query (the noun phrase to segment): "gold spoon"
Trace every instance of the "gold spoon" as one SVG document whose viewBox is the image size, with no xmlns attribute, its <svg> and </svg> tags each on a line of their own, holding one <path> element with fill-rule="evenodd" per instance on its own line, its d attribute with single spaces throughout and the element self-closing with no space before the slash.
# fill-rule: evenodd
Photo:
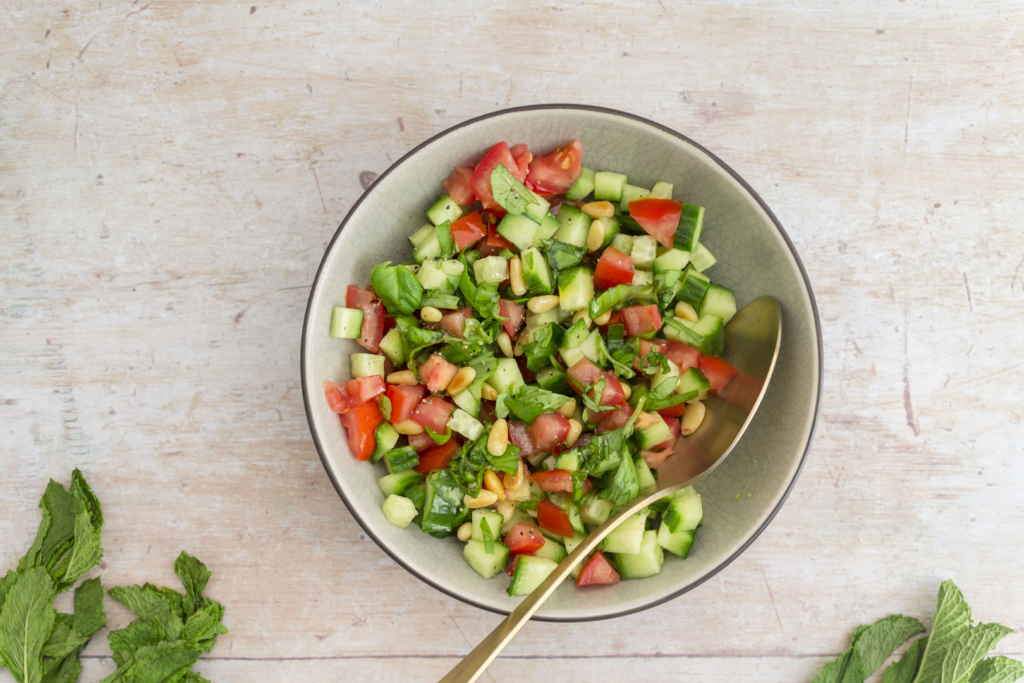
<svg viewBox="0 0 1024 683">
<path fill-rule="evenodd" d="M 763 397 L 777 359 L 781 340 L 781 308 L 776 298 L 765 296 L 751 302 L 736 314 L 726 327 L 726 348 L 722 357 L 740 372 L 718 397 L 709 393 L 706 402 L 707 415 L 699 428 L 692 435 L 677 440 L 674 453 L 658 470 L 657 490 L 633 500 L 608 519 L 575 548 L 529 596 L 475 648 L 442 679 L 439 683 L 473 683 L 577 565 L 594 551 L 605 537 L 629 517 L 656 501 L 691 485 L 712 471 L 732 449 L 749 424 Z"/>
</svg>

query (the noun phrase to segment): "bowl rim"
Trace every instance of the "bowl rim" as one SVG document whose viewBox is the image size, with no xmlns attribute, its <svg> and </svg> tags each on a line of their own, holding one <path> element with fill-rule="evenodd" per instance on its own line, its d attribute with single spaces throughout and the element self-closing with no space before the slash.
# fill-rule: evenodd
<svg viewBox="0 0 1024 683">
<path fill-rule="evenodd" d="M 572 623 L 605 620 L 633 614 L 666 603 L 699 586 L 719 573 L 749 548 L 774 519 L 792 492 L 806 462 L 817 429 L 821 406 L 824 375 L 823 338 L 819 313 L 810 279 L 794 244 L 776 216 L 756 191 L 731 167 L 701 144 L 671 128 L 642 116 L 607 107 L 568 103 L 546 103 L 505 108 L 467 119 L 434 135 L 417 145 L 394 162 L 367 187 L 346 214 L 326 247 L 312 284 L 303 321 L 300 354 L 300 375 L 304 407 L 310 432 L 320 459 L 337 493 L 361 528 L 389 557 L 411 574 L 435 589 L 462 602 L 495 614 L 508 615 L 509 611 L 478 602 L 471 598 L 446 589 L 406 562 L 394 552 L 375 534 L 346 497 L 335 472 L 329 462 L 314 423 L 309 390 L 306 380 L 306 352 L 310 313 L 327 258 L 346 225 L 363 201 L 385 177 L 425 147 L 453 132 L 481 121 L 514 113 L 543 110 L 566 110 L 587 111 L 624 118 L 650 126 L 672 136 L 704 153 L 747 191 L 769 218 L 786 245 L 797 266 L 810 301 L 813 317 L 818 359 L 817 396 L 810 430 L 797 469 L 779 501 L 764 521 L 737 550 L 701 577 L 664 596 L 639 606 L 603 614 L 577 617 L 546 617 L 538 614 L 530 618 L 536 621 Z"/>
</svg>

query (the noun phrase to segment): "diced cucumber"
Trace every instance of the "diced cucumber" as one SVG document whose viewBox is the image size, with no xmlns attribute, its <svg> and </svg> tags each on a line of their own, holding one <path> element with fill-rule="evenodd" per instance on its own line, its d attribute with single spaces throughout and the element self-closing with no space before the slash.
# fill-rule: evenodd
<svg viewBox="0 0 1024 683">
<path fill-rule="evenodd" d="M 418 511 L 415 505 L 410 499 L 393 494 L 388 496 L 382 504 L 382 508 L 384 515 L 388 522 L 398 527 L 403 528 L 407 527 L 417 515 Z"/>
<path fill-rule="evenodd" d="M 534 240 L 533 247 L 540 247 L 543 241 L 552 239 L 560 226 L 560 221 L 554 214 L 548 211 L 544 216 L 541 222 L 537 227 Z"/>
<path fill-rule="evenodd" d="M 657 539 L 658 545 L 681 558 L 686 558 L 694 540 L 695 531 L 691 530 L 681 530 L 674 533 L 670 531 L 666 524 L 663 521 L 657 535 Z"/>
<path fill-rule="evenodd" d="M 570 327 L 565 333 L 561 346 L 564 348 L 574 348 L 583 343 L 590 334 L 586 321 L 581 318 Z"/>
<path fill-rule="evenodd" d="M 666 359 L 665 361 L 668 366 L 668 371 L 660 369 L 651 379 L 650 389 L 653 391 L 666 382 L 672 382 L 672 387 L 668 389 L 662 389 L 662 391 L 669 391 L 670 394 L 677 385 L 680 372 L 679 368 L 673 361 Z"/>
<path fill-rule="evenodd" d="M 715 264 L 717 260 L 709 250 L 702 244 L 702 243 L 697 242 L 692 252 L 690 260 L 696 270 L 703 272 Z"/>
<path fill-rule="evenodd" d="M 564 470 L 572 472 L 578 470 L 580 466 L 580 458 L 578 449 L 574 449 L 558 456 L 554 469 Z"/>
<path fill-rule="evenodd" d="M 675 248 L 692 253 L 702 233 L 704 214 L 704 207 L 683 203 L 680 218 L 673 240 Z"/>
<path fill-rule="evenodd" d="M 710 382 L 701 370 L 691 367 L 681 374 L 675 392 L 678 395 L 684 396 L 684 401 L 702 400 L 710 388 Z"/>
<path fill-rule="evenodd" d="M 350 371 L 353 378 L 368 377 L 376 375 L 384 376 L 384 365 L 385 357 L 377 354 L 361 353 L 354 353 L 350 355 Z"/>
<path fill-rule="evenodd" d="M 502 358 L 497 361 L 497 367 L 491 376 L 486 379 L 487 383 L 499 393 L 508 390 L 516 388 L 525 384 L 521 372 L 515 359 L 509 358 Z"/>
<path fill-rule="evenodd" d="M 504 569 L 508 558 L 508 548 L 499 541 L 495 541 L 493 547 L 493 554 L 487 552 L 484 542 L 476 539 L 470 539 L 464 548 L 463 555 L 467 563 L 484 579 L 490 579 Z"/>
<path fill-rule="evenodd" d="M 639 287 L 647 287 L 653 284 L 654 280 L 652 272 L 648 270 L 636 270 L 631 285 Z M 635 298 L 639 301 L 654 301 L 656 298 L 656 293 L 652 290 L 640 294 Z"/>
<path fill-rule="evenodd" d="M 389 475 L 416 468 L 419 463 L 419 458 L 414 449 L 410 446 L 403 447 L 390 450 L 384 455 L 384 462 Z"/>
<path fill-rule="evenodd" d="M 435 231 L 431 226 L 430 232 L 413 250 L 413 257 L 418 263 L 422 263 L 428 259 L 435 259 L 441 257 L 441 246 Z"/>
<path fill-rule="evenodd" d="M 690 254 L 676 249 L 670 249 L 655 258 L 653 265 L 653 269 L 655 273 L 660 273 L 672 270 L 681 270 L 685 268 L 690 260 Z"/>
<path fill-rule="evenodd" d="M 538 550 L 533 555 L 554 561 L 555 563 L 559 563 L 566 558 L 568 554 L 564 546 L 559 542 L 549 538 L 545 538 L 545 544 Z"/>
<path fill-rule="evenodd" d="M 659 573 L 664 560 L 664 554 L 662 548 L 657 542 L 657 535 L 654 530 L 643 532 L 642 544 L 636 554 L 616 553 L 615 558 L 621 576 L 624 580 L 648 577 Z"/>
<path fill-rule="evenodd" d="M 633 437 L 640 450 L 653 450 L 655 446 L 665 442 L 672 438 L 672 433 L 662 417 L 657 413 L 648 413 L 653 419 L 652 423 L 645 427 L 635 431 Z"/>
<path fill-rule="evenodd" d="M 509 596 L 521 596 L 530 594 L 538 586 L 557 568 L 558 563 L 550 559 L 527 555 L 521 555 L 516 565 L 515 572 L 508 590 Z"/>
<path fill-rule="evenodd" d="M 641 493 L 644 494 L 652 491 L 656 486 L 656 480 L 645 460 L 638 455 L 634 460 L 634 464 L 637 472 L 638 481 Z"/>
<path fill-rule="evenodd" d="M 554 235 L 554 239 L 578 247 L 585 247 L 589 234 L 592 218 L 578 209 L 568 204 L 562 204 L 559 210 L 559 216 L 560 226 Z"/>
<path fill-rule="evenodd" d="M 371 457 L 371 462 L 375 464 L 388 453 L 387 452 L 394 448 L 399 438 L 399 434 L 388 421 L 382 421 L 375 431 L 374 437 L 376 444 L 375 450 Z"/>
<path fill-rule="evenodd" d="M 667 339 L 683 343 L 696 349 L 702 343 L 702 337 L 692 330 L 693 323 L 678 317 L 672 317 L 664 320 L 662 331 Z"/>
<path fill-rule="evenodd" d="M 594 198 L 599 201 L 604 200 L 617 202 L 622 199 L 623 191 L 627 183 L 627 175 L 611 172 L 596 172 L 594 180 Z"/>
<path fill-rule="evenodd" d="M 404 495 L 407 489 L 413 486 L 418 486 L 423 480 L 423 475 L 418 472 L 414 469 L 411 469 L 400 472 L 386 475 L 378 480 L 378 484 L 385 497 L 393 495 Z"/>
<path fill-rule="evenodd" d="M 417 279 L 425 290 L 442 289 L 446 291 L 450 291 L 448 275 L 440 265 L 444 262 L 434 259 L 425 259 L 416 274 Z"/>
<path fill-rule="evenodd" d="M 595 183 L 595 171 L 585 166 L 581 166 L 581 172 L 579 177 L 574 185 L 569 190 L 566 194 L 567 201 L 581 201 L 594 191 Z"/>
<path fill-rule="evenodd" d="M 554 366 L 548 366 L 537 372 L 536 380 L 539 385 L 546 390 L 567 395 L 570 393 L 571 389 L 567 381 L 567 377 L 566 373 L 559 370 Z"/>
<path fill-rule="evenodd" d="M 634 237 L 623 233 L 619 232 L 613 238 L 609 246 L 614 248 L 626 255 L 631 255 L 634 243 Z"/>
<path fill-rule="evenodd" d="M 607 520 L 614 508 L 614 504 L 611 501 L 593 496 L 581 510 L 581 517 L 583 522 L 591 526 L 598 526 Z"/>
<path fill-rule="evenodd" d="M 558 278 L 559 306 L 563 311 L 573 312 L 586 309 L 594 298 L 594 292 L 593 273 L 585 267 L 580 266 L 561 273 Z"/>
<path fill-rule="evenodd" d="M 649 270 L 653 264 L 656 257 L 656 252 L 658 243 L 655 238 L 649 235 L 640 235 L 634 237 L 631 255 L 632 261 L 635 268 Z"/>
<path fill-rule="evenodd" d="M 341 307 L 333 307 L 332 312 L 330 325 L 329 336 L 334 338 L 357 339 L 361 337 L 361 330 L 364 314 L 363 310 L 357 309 L 352 309 Z"/>
<path fill-rule="evenodd" d="M 486 378 L 478 377 L 465 389 L 451 398 L 458 407 L 474 418 L 478 418 L 481 405 L 480 392 Z"/>
<path fill-rule="evenodd" d="M 610 217 L 600 218 L 605 230 L 605 238 L 602 244 L 602 248 L 609 246 L 620 232 L 620 222 L 618 218 L 614 216 Z"/>
<path fill-rule="evenodd" d="M 632 201 L 650 196 L 651 192 L 647 189 L 632 185 L 627 183 L 623 188 L 620 203 L 620 211 L 623 213 L 629 213 L 628 203 Z"/>
<path fill-rule="evenodd" d="M 414 248 L 418 247 L 432 235 L 436 238 L 436 232 L 435 227 L 432 223 L 428 223 L 415 231 L 409 238 Z"/>
<path fill-rule="evenodd" d="M 591 330 L 583 341 L 572 347 L 567 348 L 563 346 L 559 351 L 561 356 L 567 367 L 571 367 L 585 357 L 595 363 L 600 362 L 600 346 L 602 342 L 600 337 L 600 333 L 598 329 Z"/>
<path fill-rule="evenodd" d="M 458 408 L 452 412 L 448 425 L 452 431 L 461 434 L 471 441 L 475 441 L 482 435 L 484 427 L 476 418 L 461 408 Z"/>
<path fill-rule="evenodd" d="M 526 512 L 516 507 L 513 511 L 508 521 L 504 521 L 501 531 L 503 536 L 507 534 L 515 524 L 526 521 L 527 522 L 535 523 L 535 520 Z"/>
<path fill-rule="evenodd" d="M 619 553 L 638 553 L 640 550 L 646 525 L 648 514 L 644 511 L 628 518 L 608 534 L 602 543 L 602 550 L 606 552 Z"/>
<path fill-rule="evenodd" d="M 707 315 L 715 315 L 723 319 L 723 323 L 727 324 L 735 314 L 737 309 L 734 293 L 727 288 L 711 283 L 699 307 L 699 314 L 702 318 Z"/>
<path fill-rule="evenodd" d="M 723 317 L 711 314 L 707 314 L 701 317 L 699 321 L 693 325 L 692 330 L 701 337 L 701 344 L 695 348 L 704 355 L 718 356 L 723 352 L 725 341 Z"/>
<path fill-rule="evenodd" d="M 501 539 L 501 530 L 503 522 L 503 518 L 501 514 L 487 509 L 474 509 L 471 514 L 472 526 L 472 538 L 480 541 L 484 540 L 483 534 L 482 521 L 486 520 L 487 525 L 492 539 L 500 543 Z"/>
<path fill-rule="evenodd" d="M 436 226 L 446 221 L 454 221 L 462 215 L 462 210 L 460 206 L 445 193 L 427 209 L 426 214 L 429 220 Z"/>
<path fill-rule="evenodd" d="M 672 199 L 673 185 L 664 181 L 658 181 L 651 190 L 650 197 L 664 199 Z"/>
<path fill-rule="evenodd" d="M 694 269 L 687 269 L 682 281 L 682 285 L 677 298 L 697 308 L 703 299 L 710 285 L 710 279 Z"/>
<path fill-rule="evenodd" d="M 528 334 L 550 323 L 559 324 L 562 316 L 561 310 L 556 307 L 540 313 L 527 312 L 526 317 L 525 332 Z"/>
<path fill-rule="evenodd" d="M 670 532 L 694 530 L 700 525 L 703 515 L 701 495 L 695 494 L 682 497 L 673 496 L 669 502 L 668 508 L 663 516 L 663 524 L 667 526 Z"/>
<path fill-rule="evenodd" d="M 447 276 L 449 284 L 448 291 L 454 291 L 458 286 L 462 274 L 465 269 L 465 265 L 459 261 L 454 259 L 440 260 L 440 266 Z"/>
<path fill-rule="evenodd" d="M 477 282 L 481 284 L 489 282 L 502 282 L 507 279 L 509 274 L 508 267 L 508 261 L 502 257 L 496 255 L 478 259 L 474 264 L 474 272 Z"/>
<path fill-rule="evenodd" d="M 587 535 L 579 531 L 574 531 L 572 538 L 562 538 L 560 537 L 565 546 L 567 552 L 570 553 L 587 538 Z"/>
<path fill-rule="evenodd" d="M 405 352 L 400 333 L 397 328 L 392 328 L 383 338 L 380 343 L 380 348 L 397 368 L 405 363 Z"/>
<path fill-rule="evenodd" d="M 534 242 L 539 225 L 526 215 L 517 215 L 509 213 L 504 216 L 497 227 L 498 233 L 512 243 L 521 251 L 530 248 Z"/>
<path fill-rule="evenodd" d="M 522 252 L 521 257 L 523 276 L 530 295 L 538 295 L 549 294 L 553 291 L 550 271 L 547 261 L 537 248 L 529 248 Z"/>
<path fill-rule="evenodd" d="M 526 206 L 526 215 L 539 225 L 544 222 L 546 215 L 550 213 L 550 203 L 542 197 L 531 191 L 530 194 L 534 201 Z"/>
</svg>

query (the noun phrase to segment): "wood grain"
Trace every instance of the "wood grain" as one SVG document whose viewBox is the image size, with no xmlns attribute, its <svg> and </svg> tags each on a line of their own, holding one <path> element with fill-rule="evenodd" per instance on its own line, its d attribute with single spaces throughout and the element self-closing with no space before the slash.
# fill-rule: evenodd
<svg viewBox="0 0 1024 683">
<path fill-rule="evenodd" d="M 859 624 L 898 611 L 928 620 L 939 581 L 954 578 L 980 618 L 1024 630 L 1021 548 L 1024 537 L 1024 362 L 1024 246 L 1021 129 L 1024 118 L 1024 10 L 1012 3 L 894 2 L 731 3 L 617 2 L 376 3 L 98 2 L 33 3 L 4 0 L 0 54 L 0 498 L 0 566 L 9 566 L 29 546 L 38 520 L 37 502 L 48 476 L 66 481 L 73 466 L 83 467 L 105 505 L 103 584 L 150 581 L 173 585 L 172 560 L 185 547 L 215 570 L 209 593 L 226 604 L 230 632 L 199 670 L 215 681 L 436 679 L 498 620 L 437 593 L 397 567 L 361 532 L 329 484 L 308 435 L 298 384 L 299 330 L 310 283 L 326 243 L 366 180 L 424 139 L 463 119 L 507 106 L 564 100 L 617 107 L 657 120 L 700 141 L 740 172 L 773 208 L 800 251 L 815 287 L 824 325 L 826 385 L 816 445 L 793 495 L 762 538 L 724 572 L 683 598 L 634 616 L 586 625 L 530 624 L 490 672 L 494 680 L 589 680 L 599 675 L 657 680 L 808 680 Z M 85 680 L 99 679 L 110 667 L 103 637 L 91 643 Z M 1024 654 L 1024 635 L 1003 640 L 1000 652 Z M 128 613 L 107 601 L 114 628 L 128 622 Z"/>
</svg>

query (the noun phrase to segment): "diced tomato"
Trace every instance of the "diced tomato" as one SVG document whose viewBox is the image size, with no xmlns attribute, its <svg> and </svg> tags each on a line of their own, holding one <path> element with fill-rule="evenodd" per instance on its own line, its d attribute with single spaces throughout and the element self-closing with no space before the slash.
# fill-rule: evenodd
<svg viewBox="0 0 1024 683">
<path fill-rule="evenodd" d="M 654 469 L 659 467 L 664 463 L 667 458 L 673 454 L 674 450 L 670 448 L 657 451 L 642 451 L 641 455 L 650 469 Z"/>
<path fill-rule="evenodd" d="M 408 419 L 413 411 L 427 394 L 427 388 L 419 383 L 414 385 L 389 385 L 387 396 L 391 404 L 390 423 L 397 424 Z"/>
<path fill-rule="evenodd" d="M 612 247 L 608 247 L 604 251 L 597 263 L 594 275 L 594 285 L 597 290 L 605 290 L 620 284 L 631 284 L 634 277 L 635 269 L 631 257 Z"/>
<path fill-rule="evenodd" d="M 576 182 L 580 175 L 582 164 L 582 150 L 580 141 L 574 139 L 565 145 L 544 156 L 534 158 L 529 165 L 529 173 L 527 179 L 535 189 L 543 192 L 555 194 L 562 194 L 568 191 Z"/>
<path fill-rule="evenodd" d="M 672 249 L 675 232 L 679 222 L 682 208 L 682 203 L 669 199 L 660 199 L 647 197 L 629 202 L 629 208 L 630 216 L 637 221 L 646 232 L 652 236 L 663 246 L 667 249 Z"/>
<path fill-rule="evenodd" d="M 703 372 L 710 382 L 710 392 L 716 395 L 721 395 L 722 390 L 729 384 L 738 373 L 737 369 L 732 366 L 727 362 L 718 357 L 710 356 L 702 356 L 699 362 L 699 368 Z"/>
<path fill-rule="evenodd" d="M 574 531 L 571 522 L 567 513 L 557 506 L 547 498 L 538 503 L 537 510 L 538 515 L 537 519 L 539 526 L 543 529 L 560 536 L 565 537 L 573 537 Z"/>
<path fill-rule="evenodd" d="M 429 396 L 420 403 L 409 417 L 424 427 L 428 427 L 436 433 L 441 434 L 445 433 L 450 414 L 455 410 L 455 405 L 439 397 Z"/>
<path fill-rule="evenodd" d="M 536 372 L 528 368 L 528 360 L 524 355 L 515 357 L 518 366 L 523 377 L 525 383 L 532 384 L 536 378 Z"/>
<path fill-rule="evenodd" d="M 618 406 L 623 402 L 625 394 L 620 381 L 612 372 L 603 370 L 592 363 L 589 359 L 584 358 L 568 369 L 568 380 L 573 389 L 581 394 L 586 386 L 594 384 L 602 379 L 607 380 L 599 403 L 609 406 Z"/>
<path fill-rule="evenodd" d="M 473 317 L 471 308 L 466 307 L 447 312 L 443 315 L 439 324 L 441 328 L 453 336 L 461 339 L 464 335 L 466 319 Z"/>
<path fill-rule="evenodd" d="M 383 420 L 377 402 L 370 401 L 339 416 L 342 424 L 348 431 L 348 443 L 350 450 L 358 460 L 364 461 L 370 458 L 376 447 L 374 434 L 376 429 Z"/>
<path fill-rule="evenodd" d="M 657 412 L 668 422 L 670 418 L 677 418 L 683 416 L 685 413 L 686 402 L 682 402 L 674 406 L 658 410 Z"/>
<path fill-rule="evenodd" d="M 499 142 L 477 165 L 470 180 L 470 184 L 475 194 L 476 198 L 480 200 L 485 210 L 503 210 L 493 197 L 490 177 L 493 170 L 500 164 L 505 166 L 513 176 L 521 181 L 525 180 L 525 174 L 521 172 L 506 142 Z"/>
<path fill-rule="evenodd" d="M 568 435 L 570 428 L 569 421 L 561 413 L 553 412 L 539 415 L 533 422 L 528 429 L 529 436 L 535 445 L 538 451 L 554 451 L 555 447 L 563 442 Z"/>
<path fill-rule="evenodd" d="M 418 379 L 425 384 L 430 392 L 440 392 L 444 390 L 459 371 L 458 367 L 435 352 L 418 369 Z"/>
<path fill-rule="evenodd" d="M 373 353 L 378 353 L 380 349 L 380 342 L 383 337 L 385 312 L 383 303 L 371 292 L 349 285 L 346 294 L 346 307 L 363 310 L 364 315 L 361 330 L 361 337 L 357 340 L 359 344 Z"/>
<path fill-rule="evenodd" d="M 517 421 L 509 421 L 509 439 L 512 444 L 521 448 L 520 457 L 528 457 L 542 451 L 534 443 L 529 434 L 528 428 L 523 422 Z"/>
<path fill-rule="evenodd" d="M 468 247 L 484 237 L 487 232 L 486 227 L 479 212 L 475 211 L 456 220 L 451 226 L 451 232 L 454 241 L 460 251 L 464 250 Z"/>
<path fill-rule="evenodd" d="M 573 493 L 572 477 L 570 471 L 556 469 L 551 471 L 538 472 L 530 475 L 530 479 L 542 490 L 546 492 L 562 492 Z"/>
<path fill-rule="evenodd" d="M 510 555 L 531 554 L 542 548 L 545 544 L 545 539 L 537 525 L 526 521 L 514 524 L 504 538 L 504 543 L 509 549 Z"/>
<path fill-rule="evenodd" d="M 420 473 L 425 475 L 436 469 L 447 469 L 452 458 L 458 451 L 462 444 L 453 436 L 449 441 L 441 445 L 435 445 L 422 454 L 416 469 Z"/>
<path fill-rule="evenodd" d="M 451 198 L 460 205 L 467 206 L 473 203 L 476 198 L 472 187 L 470 183 L 474 170 L 473 165 L 460 165 L 455 167 L 451 174 L 442 184 Z"/>
<path fill-rule="evenodd" d="M 496 415 L 496 407 L 495 402 L 484 399 L 482 400 L 478 419 L 482 424 L 493 423 L 498 419 Z M 510 435 L 511 433 L 511 422 L 510 424 Z"/>
<path fill-rule="evenodd" d="M 667 350 L 663 352 L 669 359 L 679 367 L 680 372 L 684 372 L 691 367 L 699 367 L 700 362 L 702 357 L 700 352 L 680 342 L 670 341 L 669 340 Z"/>
<path fill-rule="evenodd" d="M 627 403 L 622 403 L 619 407 L 613 410 L 601 412 L 593 416 L 599 418 L 596 423 L 596 433 L 600 434 L 617 429 L 625 425 L 632 416 L 634 409 Z M 596 420 L 588 418 L 592 423 Z"/>
<path fill-rule="evenodd" d="M 522 323 L 525 312 L 525 307 L 521 305 L 508 300 L 499 298 L 499 312 L 500 316 L 506 319 L 503 323 L 504 328 L 510 338 L 514 338 Z"/>
<path fill-rule="evenodd" d="M 662 443 L 654 446 L 653 450 L 658 451 L 666 449 L 670 450 L 674 448 L 675 444 L 681 433 L 681 425 L 678 419 L 664 419 L 665 422 L 671 433 L 671 438 Z"/>
<path fill-rule="evenodd" d="M 364 404 L 385 392 L 386 388 L 383 379 L 379 374 L 367 377 L 357 378 L 344 383 L 337 384 L 330 382 L 324 382 L 325 394 L 329 405 L 333 411 L 342 414 L 347 412 L 353 408 Z"/>
<path fill-rule="evenodd" d="M 477 244 L 476 248 L 483 257 L 495 255 L 505 249 L 513 251 L 517 251 L 513 244 L 499 234 L 494 226 L 488 226 L 488 233 L 486 237 Z"/>
<path fill-rule="evenodd" d="M 621 579 L 619 574 L 602 552 L 598 550 L 594 554 L 586 563 L 575 581 L 575 586 L 604 585 L 617 584 Z"/>
<path fill-rule="evenodd" d="M 508 576 L 514 576 L 517 564 L 521 555 L 510 555 L 510 558 L 507 567 L 505 571 Z"/>
<path fill-rule="evenodd" d="M 515 145 L 510 149 L 510 153 L 515 161 L 520 175 L 515 176 L 525 182 L 533 156 L 530 152 L 526 143 L 520 143 Z"/>
<path fill-rule="evenodd" d="M 622 309 L 622 317 L 626 336 L 636 336 L 661 329 L 662 323 L 661 315 L 656 305 L 629 306 Z"/>
<path fill-rule="evenodd" d="M 422 454 L 435 446 L 436 444 L 431 436 L 425 431 L 420 434 L 412 435 L 408 436 L 409 445 L 419 454 Z"/>
<path fill-rule="evenodd" d="M 397 317 L 385 314 L 383 326 L 383 334 L 386 335 L 388 331 L 396 326 L 396 318 Z"/>
</svg>

